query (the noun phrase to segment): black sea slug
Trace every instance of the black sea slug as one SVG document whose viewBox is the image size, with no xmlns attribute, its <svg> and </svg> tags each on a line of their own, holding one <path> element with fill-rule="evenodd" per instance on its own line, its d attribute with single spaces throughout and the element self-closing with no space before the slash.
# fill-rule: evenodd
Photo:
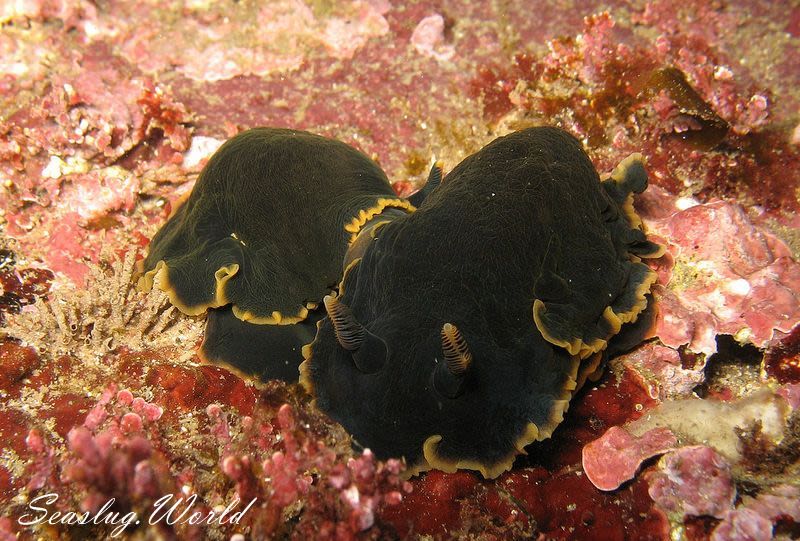
<svg viewBox="0 0 800 541">
<path fill-rule="evenodd" d="M 378 222 L 411 213 L 415 207 L 394 193 L 382 169 L 366 155 L 341 142 L 302 131 L 273 128 L 257 128 L 244 131 L 223 144 L 205 166 L 191 193 L 152 240 L 138 285 L 148 291 L 153 285 L 167 292 L 172 303 L 187 315 L 199 315 L 210 309 L 201 355 L 211 361 L 222 362 L 263 379 L 297 380 L 301 346 L 313 340 L 317 321 L 326 314 L 320 306 L 323 297 L 338 285 L 348 252 L 352 257 L 365 247 L 371 230 Z M 438 170 L 434 168 L 432 188 L 438 180 Z"/>
<path fill-rule="evenodd" d="M 414 472 L 434 467 L 447 471 L 468 467 L 493 478 L 508 468 L 529 443 L 549 437 L 562 418 L 574 392 L 599 365 L 610 340 L 619 335 L 627 345 L 640 340 L 649 316 L 648 293 L 657 276 L 641 259 L 662 255 L 661 247 L 647 240 L 633 206 L 633 195 L 646 189 L 647 178 L 641 156 L 633 155 L 623 162 L 602 182 L 579 142 L 561 129 L 542 127 L 528 129 L 497 139 L 458 165 L 424 201 L 418 210 L 375 225 L 361 257 L 351 257 L 336 295 L 324 297 L 328 317 L 320 320 L 316 337 L 304 350 L 301 380 L 318 406 L 342 424 L 360 445 L 371 448 L 379 457 L 406 457 Z"/>
</svg>

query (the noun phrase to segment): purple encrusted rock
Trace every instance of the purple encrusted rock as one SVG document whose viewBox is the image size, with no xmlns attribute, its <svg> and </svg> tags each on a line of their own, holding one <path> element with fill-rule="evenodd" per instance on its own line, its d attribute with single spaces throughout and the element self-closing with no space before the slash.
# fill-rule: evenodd
<svg viewBox="0 0 800 541">
<path fill-rule="evenodd" d="M 710 516 L 722 519 L 728 511 L 732 510 L 736 494 L 729 463 L 711 447 L 699 445 L 680 448 L 665 455 L 659 462 L 659 470 L 651 473 L 647 477 L 650 486 L 649 491 L 650 496 L 661 508 L 670 513 L 674 513 L 684 516 Z"/>
<path fill-rule="evenodd" d="M 716 527 L 712 533 L 709 541 L 769 541 L 772 537 L 772 531 L 773 527 L 771 521 L 752 509 L 740 507 L 725 513 L 725 520 Z"/>
</svg>

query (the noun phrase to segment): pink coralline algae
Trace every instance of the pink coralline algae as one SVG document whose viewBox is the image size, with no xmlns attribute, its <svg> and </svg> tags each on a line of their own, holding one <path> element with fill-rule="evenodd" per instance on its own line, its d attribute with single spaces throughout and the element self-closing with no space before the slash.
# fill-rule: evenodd
<svg viewBox="0 0 800 541">
<path fill-rule="evenodd" d="M 96 7 L 90 2 L 83 0 L 18 0 L 13 2 L 4 2 L 0 8 L 0 23 L 26 21 L 43 21 L 53 19 L 61 21 L 69 28 L 75 27 L 81 20 L 96 18 Z"/>
<path fill-rule="evenodd" d="M 755 497 L 747 496 L 743 496 L 743 506 L 756 512 L 772 520 L 790 519 L 796 522 L 800 523 L 800 487 L 789 485 L 778 485 Z"/>
<path fill-rule="evenodd" d="M 624 58 L 630 56 L 630 49 L 626 45 L 617 42 L 613 35 L 615 20 L 608 12 L 602 12 L 584 18 L 584 30 L 576 38 L 577 49 L 576 62 L 580 59 L 578 70 L 582 80 L 587 82 L 600 83 L 604 82 L 609 74 L 608 70 L 613 68 L 613 63 L 618 56 Z M 564 69 L 558 65 L 560 56 L 557 46 L 553 43 L 550 56 L 545 59 L 545 63 L 556 69 Z"/>
<path fill-rule="evenodd" d="M 760 94 L 740 95 L 733 73 L 725 62 L 731 62 L 724 53 L 709 45 L 721 33 L 737 21 L 734 13 L 716 9 L 714 5 L 706 2 L 692 2 L 677 9 L 674 3 L 663 0 L 657 0 L 646 3 L 642 12 L 633 14 L 633 21 L 653 27 L 661 32 L 656 41 L 657 58 L 662 65 L 674 65 L 686 74 L 692 85 L 710 106 L 732 126 L 735 132 L 745 134 L 764 125 L 768 116 L 766 97 Z M 680 31 L 673 25 L 676 9 L 691 11 L 692 15 L 681 27 Z"/>
<path fill-rule="evenodd" d="M 654 456 L 662 454 L 676 446 L 677 439 L 668 428 L 656 428 L 648 431 L 638 438 L 632 435 L 623 428 L 619 427 L 612 427 L 600 438 L 584 446 L 582 453 L 582 463 L 584 471 L 593 485 L 602 490 L 608 491 L 617 489 L 621 484 L 633 478 L 642 462 Z"/>
<path fill-rule="evenodd" d="M 765 392 L 730 403 L 692 399 L 676 402 L 666 402 L 625 427 L 611 427 L 600 438 L 583 447 L 583 467 L 589 480 L 601 490 L 615 490 L 632 477 L 642 462 L 655 455 L 665 453 L 656 466 L 648 466 L 643 476 L 649 487 L 649 494 L 659 508 L 668 513 L 672 523 L 694 528 L 701 517 L 715 517 L 708 530 L 718 540 L 769 539 L 773 528 L 784 522 L 795 523 L 800 512 L 797 488 L 789 485 L 774 487 L 763 477 L 766 471 L 789 476 L 797 464 L 796 442 L 800 436 L 800 419 L 796 412 L 796 385 L 787 385 L 770 394 Z M 737 486 L 743 479 L 748 492 L 737 499 Z M 705 444 L 678 447 L 678 438 L 683 444 L 701 441 Z M 690 405 L 697 410 L 693 415 Z M 675 408 L 683 402 L 684 408 Z"/>
<path fill-rule="evenodd" d="M 188 147 L 189 130 L 180 125 L 189 121 L 189 115 L 180 103 L 172 102 L 162 88 L 155 85 L 152 80 L 137 74 L 129 65 L 112 56 L 103 46 L 94 51 L 71 59 L 63 73 L 55 75 L 51 89 L 41 102 L 30 103 L 20 109 L 0 126 L 5 139 L 19 145 L 21 156 L 26 159 L 41 158 L 46 163 L 54 156 L 62 158 L 73 157 L 76 161 L 73 167 L 88 167 L 87 160 L 111 163 L 141 143 L 157 129 L 166 132 L 171 146 L 180 152 Z M 55 181 L 66 172 L 61 168 L 43 173 Z"/>
<path fill-rule="evenodd" d="M 444 43 L 445 39 L 444 33 L 445 25 L 444 18 L 440 15 L 436 14 L 423 18 L 414 30 L 411 37 L 411 43 L 417 52 L 440 61 L 448 61 L 455 53 L 454 46 Z"/>
<path fill-rule="evenodd" d="M 38 490 L 57 481 L 54 475 L 54 470 L 55 454 L 53 450 L 47 443 L 41 431 L 37 429 L 31 429 L 25 439 L 25 444 L 28 450 L 33 454 L 34 458 L 29 468 L 32 473 L 25 487 L 30 490 Z"/>
<path fill-rule="evenodd" d="M 660 345 L 655 342 L 649 342 L 636 350 L 621 357 L 620 360 L 624 366 L 641 379 L 642 386 L 648 389 L 651 397 L 660 400 L 690 395 L 695 388 L 705 380 L 704 372 L 705 362 L 697 366 L 684 367 L 680 353 L 674 349 Z"/>
<path fill-rule="evenodd" d="M 64 274 L 80 285 L 86 273 L 85 259 L 97 261 L 98 243 L 89 240 L 93 231 L 114 229 L 131 223 L 129 216 L 135 208 L 142 190 L 141 176 L 121 165 L 127 156 L 150 153 L 163 163 L 181 159 L 181 153 L 190 146 L 189 114 L 183 105 L 173 100 L 165 89 L 135 72 L 129 65 L 110 55 L 106 47 L 100 46 L 90 52 L 70 58 L 62 73 L 55 74 L 52 86 L 42 100 L 27 102 L 0 124 L 0 151 L 6 159 L 0 164 L 0 173 L 8 179 L 0 199 L 5 211 L 6 233 L 18 239 L 21 251 L 41 257 L 50 269 Z"/>
<path fill-rule="evenodd" d="M 219 4 L 198 2 L 186 8 L 168 3 L 159 5 L 160 18 L 180 17 L 181 26 L 149 24 L 153 15 L 152 8 L 126 3 L 94 24 L 90 30 L 95 37 L 110 38 L 117 42 L 122 55 L 145 72 L 162 72 L 173 68 L 188 78 L 203 82 L 219 81 L 241 76 L 264 76 L 296 69 L 319 47 L 335 59 L 349 59 L 371 39 L 388 33 L 388 23 L 383 16 L 391 5 L 384 0 L 354 0 L 329 5 L 321 4 L 313 7 L 299 0 L 281 0 L 264 6 L 254 5 L 232 11 Z"/>
<path fill-rule="evenodd" d="M 644 36 L 606 12 L 585 16 L 582 30 L 576 38 L 564 37 L 548 40 L 548 54 L 528 61 L 528 68 L 517 72 L 508 61 L 479 72 L 472 82 L 483 90 L 485 111 L 492 120 L 508 112 L 504 119 L 512 125 L 522 119 L 556 121 L 596 147 L 596 159 L 610 167 L 629 152 L 642 151 L 652 159 L 650 169 L 652 183 L 669 189 L 674 194 L 699 196 L 701 202 L 716 197 L 737 198 L 748 204 L 759 204 L 769 210 L 796 210 L 798 203 L 792 187 L 797 184 L 800 153 L 788 146 L 788 138 L 772 130 L 779 101 L 760 89 L 747 69 L 719 45 L 739 16 L 747 16 L 742 7 L 720 11 L 717 6 L 696 2 L 678 7 L 669 2 L 649 2 L 645 18 L 632 17 L 662 31 Z"/>
<path fill-rule="evenodd" d="M 7 517 L 2 517 L 0 520 L 0 540 L 5 541 L 15 541 L 19 538 L 15 533 L 13 528 L 11 519 Z"/>
<path fill-rule="evenodd" d="M 721 201 L 692 206 L 661 219 L 648 221 L 650 229 L 668 242 L 675 259 L 669 286 L 656 290 L 660 300 L 660 312 L 655 333 L 665 345 L 675 348 L 686 344 L 692 351 L 710 354 L 716 351 L 715 335 L 729 334 L 763 348 L 773 337 L 776 331 L 789 333 L 800 321 L 800 264 L 794 261 L 787 245 L 765 230 L 753 224 L 740 206 Z"/>
<path fill-rule="evenodd" d="M 105 390 L 80 424 L 67 431 L 64 451 L 37 429 L 30 430 L 24 442 L 32 459 L 26 468 L 29 499 L 41 496 L 36 502 L 65 513 L 69 510 L 100 516 L 116 512 L 114 526 L 90 525 L 96 536 L 137 528 L 131 521 L 122 526 L 122 517 L 137 517 L 167 536 L 182 539 L 199 539 L 214 528 L 231 534 L 244 531 L 256 538 L 280 536 L 303 536 L 318 539 L 355 539 L 363 533 L 375 538 L 381 531 L 390 536 L 392 529 L 381 517 L 384 509 L 400 503 L 411 487 L 400 480 L 402 465 L 399 461 L 378 462 L 368 450 L 357 456 L 326 446 L 320 435 L 312 434 L 308 428 L 311 416 L 284 403 L 276 409 L 261 403 L 250 417 L 212 403 L 205 408 L 209 422 L 191 449 L 170 441 L 177 427 L 170 418 L 164 418 L 162 407 L 113 384 Z M 186 453 L 199 452 L 201 457 L 218 456 L 218 481 L 208 484 L 202 480 L 206 474 L 186 461 Z M 236 523 L 187 521 L 191 513 L 203 517 L 218 516 L 227 505 L 241 513 Z M 16 507 L 14 516 L 24 516 L 25 508 Z M 171 520 L 157 520 L 154 515 L 170 516 Z"/>
<path fill-rule="evenodd" d="M 745 508 L 737 508 L 737 509 L 726 512 L 724 516 L 724 521 L 715 528 L 710 538 L 711 541 L 768 541 L 772 538 L 773 526 L 771 521 L 753 510 Z"/>
<path fill-rule="evenodd" d="M 155 475 L 150 461 L 154 460 L 152 447 L 147 439 L 135 436 L 114 446 L 114 436 L 107 431 L 94 435 L 86 428 L 78 427 L 69 432 L 68 439 L 68 447 L 75 459 L 64 466 L 62 475 L 65 482 L 83 484 L 90 490 L 90 494 L 81 505 L 83 511 L 95 512 L 112 497 L 123 506 L 130 505 L 131 499 L 146 497 L 156 497 L 162 493 L 164 488 L 153 482 Z"/>
<path fill-rule="evenodd" d="M 255 418 L 243 418 L 243 441 L 251 441 L 250 451 L 227 452 L 221 459 L 221 471 L 236 484 L 236 493 L 243 502 L 257 498 L 253 514 L 246 519 L 254 538 L 287 534 L 285 520 L 295 514 L 298 506 L 302 509 L 293 534 L 321 539 L 353 539 L 360 533 L 377 526 L 375 533 L 381 529 L 376 516 L 384 507 L 398 504 L 410 487 L 403 487 L 400 479 L 401 463 L 395 460 L 379 464 L 368 450 L 342 463 L 337 453 L 320 442 L 309 438 L 299 428 L 295 412 L 286 403 L 278 409 L 275 421 L 278 430 L 272 435 L 273 424 L 264 425 Z M 211 405 L 208 412 L 217 419 L 216 435 L 226 448 L 233 449 L 227 430 L 220 430 L 220 413 Z M 271 445 L 263 445 L 271 440 L 278 443 L 278 451 Z"/>
<path fill-rule="evenodd" d="M 792 383 L 784 386 L 777 390 L 776 394 L 784 398 L 792 409 L 795 410 L 800 409 L 800 383 Z"/>
<path fill-rule="evenodd" d="M 677 513 L 680 517 L 709 515 L 721 519 L 728 510 L 732 510 L 736 494 L 731 474 L 731 468 L 727 461 L 712 448 L 704 446 L 683 447 L 668 454 L 661 459 L 659 470 L 648 473 L 649 494 L 660 507 L 670 512 Z"/>
<path fill-rule="evenodd" d="M 135 206 L 140 188 L 140 179 L 124 169 L 112 167 L 71 176 L 61 191 L 58 208 L 63 209 L 66 215 L 74 212 L 77 216 L 78 223 L 83 227 L 89 226 L 105 216 L 120 210 L 129 214 Z"/>
<path fill-rule="evenodd" d="M 327 20 L 322 35 L 322 42 L 332 57 L 345 59 L 352 58 L 356 51 L 365 45 L 368 39 L 386 34 L 389 29 L 388 21 L 382 16 L 389 10 L 390 4 L 386 1 L 376 0 L 358 1 L 352 3 L 346 10 L 351 10 L 351 15 L 334 17 Z"/>
<path fill-rule="evenodd" d="M 725 513 L 723 520 L 712 532 L 711 541 L 767 541 L 773 538 L 774 523 L 783 520 L 800 524 L 800 490 L 797 486 L 785 485 L 779 485 L 756 497 L 744 496 L 740 507 Z"/>
<path fill-rule="evenodd" d="M 38 430 L 31 430 L 26 440 L 28 448 L 35 458 L 28 468 L 31 475 L 27 488 L 33 493 L 46 488 L 48 493 L 37 497 L 37 502 L 53 506 L 65 512 L 71 509 L 74 513 L 100 516 L 112 512 L 120 516 L 143 511 L 162 495 L 178 492 L 177 482 L 169 470 L 169 461 L 164 452 L 155 448 L 152 440 L 157 439 L 158 430 L 153 423 L 161 416 L 145 413 L 149 409 L 158 408 L 138 397 L 129 401 L 130 391 L 125 390 L 117 392 L 113 384 L 105 390 L 97 403 L 86 416 L 83 424 L 70 429 L 66 438 L 66 453 L 58 461 L 54 460 L 54 450 Z M 144 413 L 144 418 L 134 411 L 126 411 L 131 407 Z M 186 535 L 192 528 L 177 527 Z M 116 533 L 122 533 L 123 526 Z"/>
</svg>

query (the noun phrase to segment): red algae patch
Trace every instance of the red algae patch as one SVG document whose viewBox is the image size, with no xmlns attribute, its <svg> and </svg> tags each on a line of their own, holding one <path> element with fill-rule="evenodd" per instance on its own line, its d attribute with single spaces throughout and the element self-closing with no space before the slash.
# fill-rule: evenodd
<svg viewBox="0 0 800 541">
<path fill-rule="evenodd" d="M 5 340 L 0 343 L 0 366 L 4 367 L 0 375 L 0 388 L 6 392 L 8 397 L 14 398 L 18 395 L 23 385 L 23 380 L 31 374 L 34 370 L 40 366 L 41 360 L 36 352 L 33 348 L 23 346 L 11 341 Z"/>
<path fill-rule="evenodd" d="M 781 383 L 800 383 L 800 326 L 797 326 L 791 333 L 778 337 L 770 343 L 766 350 L 763 360 L 762 367 L 767 375 L 774 378 Z"/>
<path fill-rule="evenodd" d="M 593 487 L 586 476 L 576 471 L 565 471 L 553 473 L 540 469 L 531 471 L 523 470 L 509 474 L 501 483 L 517 501 L 521 502 L 544 536 L 549 539 L 596 539 L 622 540 L 634 538 L 664 539 L 668 537 L 669 525 L 663 513 L 655 507 L 646 495 L 647 484 L 639 480 L 620 490 L 610 494 L 605 494 Z"/>
<path fill-rule="evenodd" d="M 174 405 L 169 414 L 178 415 L 180 410 L 189 411 L 200 409 L 208 403 L 219 401 L 237 408 L 242 415 L 251 415 L 257 396 L 256 390 L 240 378 L 225 370 L 214 366 L 188 367 L 177 365 L 160 364 L 151 368 L 145 379 L 145 383 L 160 390 L 157 394 L 161 401 Z"/>
<path fill-rule="evenodd" d="M 417 536 L 432 536 L 437 539 L 456 538 L 479 534 L 492 535 L 498 538 L 526 538 L 533 534 L 533 522 L 523 503 L 514 499 L 499 481 L 491 483 L 478 478 L 476 474 L 463 471 L 447 474 L 437 471 L 431 471 L 412 483 L 413 491 L 403 499 L 402 503 L 385 511 L 384 518 L 392 524 L 401 538 Z"/>
</svg>

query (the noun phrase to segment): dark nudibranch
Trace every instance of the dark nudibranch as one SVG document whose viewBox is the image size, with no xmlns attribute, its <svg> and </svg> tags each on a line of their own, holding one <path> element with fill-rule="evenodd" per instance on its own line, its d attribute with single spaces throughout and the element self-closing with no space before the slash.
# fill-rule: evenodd
<svg viewBox="0 0 800 541">
<path fill-rule="evenodd" d="M 577 139 L 556 128 L 532 128 L 499 138 L 457 166 L 415 212 L 378 227 L 367 250 L 347 268 L 337 296 L 324 299 L 329 317 L 321 320 L 314 342 L 302 349 L 301 382 L 315 397 L 317 406 L 345 426 L 357 443 L 374 451 L 378 457 L 406 457 L 413 473 L 434 467 L 448 472 L 461 468 L 478 470 L 488 478 L 507 470 L 528 444 L 549 437 L 561 420 L 575 390 L 598 368 L 609 341 L 616 335 L 632 346 L 641 341 L 651 318 L 647 294 L 657 275 L 640 259 L 660 256 L 663 248 L 647 240 L 632 204 L 634 194 L 646 189 L 647 178 L 640 154 L 626 159 L 602 182 Z"/>
<path fill-rule="evenodd" d="M 414 206 L 394 193 L 383 170 L 367 156 L 344 143 L 302 131 L 273 128 L 256 128 L 240 133 L 221 146 L 202 171 L 190 195 L 152 240 L 139 283 L 141 289 L 148 290 L 154 285 L 168 293 L 171 303 L 188 315 L 198 315 L 211 309 L 201 354 L 208 360 L 222 362 L 263 378 L 296 379 L 301 346 L 311 341 L 316 331 L 316 322 L 325 314 L 320 305 L 323 297 L 338 286 L 347 252 L 356 254 L 366 242 L 356 242 L 360 234 L 367 236 L 377 222 L 414 211 Z"/>
</svg>

